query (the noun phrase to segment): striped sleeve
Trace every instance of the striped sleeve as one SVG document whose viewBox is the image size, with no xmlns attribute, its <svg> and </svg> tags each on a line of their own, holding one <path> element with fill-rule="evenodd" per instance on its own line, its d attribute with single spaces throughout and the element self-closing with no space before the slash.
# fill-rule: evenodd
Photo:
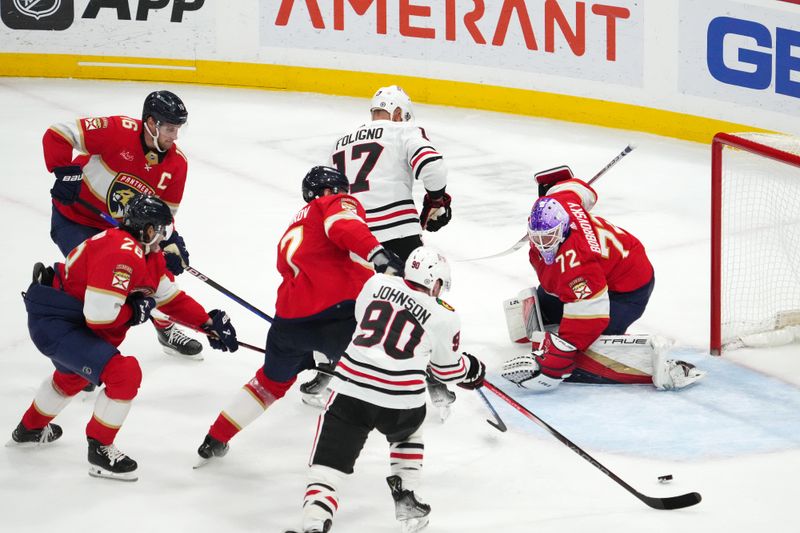
<svg viewBox="0 0 800 533">
<path fill-rule="evenodd" d="M 559 335 L 582 351 L 592 344 L 608 325 L 610 317 L 610 303 L 607 286 L 604 286 L 602 290 L 590 298 L 578 300 L 573 302 L 565 303 L 563 315 L 559 328 Z"/>
<path fill-rule="evenodd" d="M 406 148 L 408 162 L 414 179 L 423 181 L 426 190 L 439 190 L 447 186 L 447 170 L 442 155 L 437 151 L 426 137 L 421 128 L 411 128 L 407 131 Z"/>
</svg>

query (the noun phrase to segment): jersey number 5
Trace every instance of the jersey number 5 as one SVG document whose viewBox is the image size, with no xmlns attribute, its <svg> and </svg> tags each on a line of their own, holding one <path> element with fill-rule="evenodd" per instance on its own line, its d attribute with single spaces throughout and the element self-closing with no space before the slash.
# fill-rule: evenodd
<svg viewBox="0 0 800 533">
<path fill-rule="evenodd" d="M 355 180 L 350 186 L 350 193 L 356 193 L 368 191 L 370 188 L 368 177 L 373 170 L 384 148 L 383 146 L 375 142 L 371 142 L 352 146 L 351 160 L 358 160 L 367 155 L 357 174 Z M 333 154 L 332 159 L 335 165 L 339 171 L 347 176 L 345 156 L 345 151 L 340 151 Z"/>
<path fill-rule="evenodd" d="M 365 347 L 372 347 L 383 341 L 383 347 L 386 354 L 395 359 L 409 359 L 413 357 L 415 348 L 420 344 L 424 331 L 415 318 L 405 309 L 395 312 L 391 304 L 385 301 L 376 300 L 368 304 L 358 329 L 369 333 L 361 333 L 352 340 L 353 344 Z M 406 331 L 408 339 L 402 347 L 398 346 Z"/>
</svg>

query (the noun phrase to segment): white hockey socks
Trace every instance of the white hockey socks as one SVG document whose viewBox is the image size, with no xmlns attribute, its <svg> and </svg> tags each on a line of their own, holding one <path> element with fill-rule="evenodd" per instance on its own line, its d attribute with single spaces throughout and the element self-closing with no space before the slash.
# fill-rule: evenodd
<svg viewBox="0 0 800 533">
<path fill-rule="evenodd" d="M 63 394 L 55 387 L 52 377 L 48 376 L 42 383 L 33 400 L 33 408 L 41 415 L 50 418 L 55 418 L 69 403 L 74 396 L 67 396 Z"/>
<path fill-rule="evenodd" d="M 417 489 L 420 483 L 424 456 L 424 444 L 422 438 L 422 426 L 417 431 L 404 441 L 394 443 L 390 443 L 390 470 L 392 474 L 400 477 L 404 488 L 413 491 Z"/>
<path fill-rule="evenodd" d="M 319 465 L 313 465 L 309 468 L 308 483 L 304 499 L 302 525 L 304 531 L 324 530 L 325 523 L 328 521 L 332 522 L 339 505 L 336 487 L 344 478 L 346 474 L 330 467 Z"/>
</svg>

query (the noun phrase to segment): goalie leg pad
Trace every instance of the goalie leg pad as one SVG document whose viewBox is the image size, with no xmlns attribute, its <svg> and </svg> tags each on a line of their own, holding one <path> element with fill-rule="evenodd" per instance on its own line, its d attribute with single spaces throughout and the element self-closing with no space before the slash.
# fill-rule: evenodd
<svg viewBox="0 0 800 533">
<path fill-rule="evenodd" d="M 503 301 L 508 332 L 511 342 L 525 343 L 540 339 L 544 326 L 536 288 L 528 288 L 519 292 L 516 297 Z"/>
</svg>

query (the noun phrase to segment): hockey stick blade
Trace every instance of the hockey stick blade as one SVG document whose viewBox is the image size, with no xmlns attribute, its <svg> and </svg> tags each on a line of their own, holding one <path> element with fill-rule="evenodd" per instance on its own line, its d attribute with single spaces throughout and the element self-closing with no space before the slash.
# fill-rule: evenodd
<svg viewBox="0 0 800 533">
<path fill-rule="evenodd" d="M 696 492 L 689 493 L 677 496 L 662 498 L 648 496 L 641 493 L 578 446 L 528 409 L 488 381 L 484 381 L 484 386 L 532 421 L 541 427 L 588 462 L 594 466 L 651 508 L 661 510 L 674 510 L 692 506 L 698 504 L 702 499 L 701 495 Z"/>
<path fill-rule="evenodd" d="M 499 430 L 501 432 L 507 432 L 507 426 L 500 417 L 496 410 L 484 393 L 480 388 L 477 388 L 476 391 L 491 413 L 495 420 L 486 419 L 487 423 Z"/>
</svg>

